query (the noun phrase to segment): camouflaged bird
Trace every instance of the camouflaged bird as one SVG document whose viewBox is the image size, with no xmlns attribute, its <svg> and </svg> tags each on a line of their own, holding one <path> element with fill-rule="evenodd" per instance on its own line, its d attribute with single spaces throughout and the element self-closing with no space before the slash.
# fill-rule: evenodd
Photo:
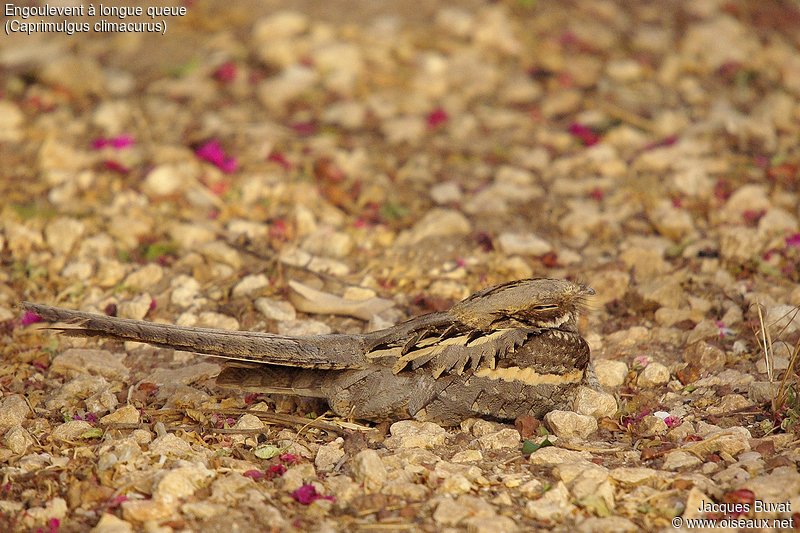
<svg viewBox="0 0 800 533">
<path fill-rule="evenodd" d="M 187 327 L 111 317 L 26 302 L 22 306 L 47 321 L 65 323 L 54 328 L 68 335 L 97 336 L 133 341 L 225 358 L 225 364 L 216 381 L 220 386 L 255 392 L 284 394 L 325 399 L 336 415 L 374 421 L 414 419 L 453 425 L 470 416 L 512 419 L 527 414 L 539 417 L 553 409 L 569 409 L 579 386 L 586 383 L 590 349 L 577 330 L 577 319 L 587 296 L 595 294 L 590 287 L 564 280 L 539 278 L 508 282 L 479 291 L 445 311 L 426 314 L 387 329 L 359 335 L 335 334 L 290 337 L 263 333 Z"/>
</svg>

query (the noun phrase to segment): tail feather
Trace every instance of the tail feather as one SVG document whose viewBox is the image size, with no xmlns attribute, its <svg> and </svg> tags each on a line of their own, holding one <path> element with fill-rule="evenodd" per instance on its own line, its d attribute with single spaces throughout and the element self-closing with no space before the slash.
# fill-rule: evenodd
<svg viewBox="0 0 800 533">
<path fill-rule="evenodd" d="M 321 373 L 312 369 L 284 367 L 267 365 L 253 365 L 232 363 L 225 365 L 216 379 L 216 384 L 221 387 L 262 393 L 281 394 L 327 399 L 326 386 L 332 376 L 328 373 Z"/>
<path fill-rule="evenodd" d="M 362 367 L 366 365 L 364 342 L 358 337 L 347 335 L 333 335 L 301 337 L 288 337 L 258 332 L 238 331 L 180 326 L 106 316 L 27 302 L 23 302 L 21 307 L 34 313 L 47 322 L 62 322 L 66 324 L 52 328 L 73 336 L 101 336 L 126 341 L 136 341 L 158 346 L 193 352 L 230 359 L 309 368 L 341 369 Z"/>
</svg>

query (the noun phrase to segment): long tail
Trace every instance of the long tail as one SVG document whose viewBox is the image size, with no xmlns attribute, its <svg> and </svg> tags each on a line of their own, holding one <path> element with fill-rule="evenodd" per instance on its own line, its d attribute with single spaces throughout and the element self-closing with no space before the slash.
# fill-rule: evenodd
<svg viewBox="0 0 800 533">
<path fill-rule="evenodd" d="M 52 328 L 65 334 L 75 336 L 96 336 L 142 342 L 157 346 L 199 353 L 228 359 L 307 368 L 336 369 L 361 368 L 367 365 L 364 338 L 351 335 L 331 335 L 288 337 L 256 332 L 187 327 L 137 320 L 118 318 L 22 301 L 21 308 L 33 312 L 47 322 L 62 322 L 66 324 Z"/>
</svg>

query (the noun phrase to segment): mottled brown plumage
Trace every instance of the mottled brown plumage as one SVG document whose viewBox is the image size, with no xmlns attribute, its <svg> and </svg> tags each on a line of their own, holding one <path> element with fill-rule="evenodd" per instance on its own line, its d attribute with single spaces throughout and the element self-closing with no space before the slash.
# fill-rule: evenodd
<svg viewBox="0 0 800 533">
<path fill-rule="evenodd" d="M 577 331 L 577 317 L 591 288 L 563 280 L 526 278 L 481 290 L 444 312 L 423 315 L 384 330 L 361 335 L 338 334 L 290 337 L 261 333 L 185 327 L 111 317 L 25 302 L 21 305 L 47 321 L 65 323 L 55 328 L 68 335 L 97 336 L 136 341 L 224 358 L 227 364 L 217 379 L 218 385 L 254 391 L 270 392 L 324 398 L 338 415 L 378 421 L 410 418 L 454 424 L 471 415 L 511 419 L 523 414 L 542 415 L 551 409 L 568 407 L 578 386 L 585 382 L 589 348 Z"/>
</svg>

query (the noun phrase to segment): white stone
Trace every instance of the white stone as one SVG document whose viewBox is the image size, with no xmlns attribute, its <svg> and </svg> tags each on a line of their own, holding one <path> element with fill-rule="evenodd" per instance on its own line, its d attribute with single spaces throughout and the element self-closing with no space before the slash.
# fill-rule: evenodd
<svg viewBox="0 0 800 533">
<path fill-rule="evenodd" d="M 387 480 L 387 471 L 380 457 L 376 451 L 371 449 L 366 449 L 359 452 L 353 459 L 353 471 L 354 479 L 363 485 L 365 492 L 369 493 L 378 492 Z"/>
<path fill-rule="evenodd" d="M 595 390 L 589 387 L 580 387 L 576 395 L 573 408 L 576 413 L 589 416 L 598 419 L 606 417 L 613 418 L 618 409 L 617 401 L 614 396 L 608 393 Z"/>
<path fill-rule="evenodd" d="M 543 239 L 531 233 L 502 233 L 498 238 L 498 244 L 502 252 L 509 255 L 526 255 L 541 256 L 553 250 L 552 245 Z"/>
<path fill-rule="evenodd" d="M 0 399 L 0 430 L 5 430 L 15 426 L 19 426 L 26 418 L 30 412 L 30 408 L 24 397 L 18 394 L 11 394 Z"/>
<path fill-rule="evenodd" d="M 525 509 L 525 515 L 536 520 L 551 521 L 557 521 L 577 511 L 577 509 L 570 501 L 571 499 L 566 486 L 561 480 L 553 488 L 546 492 L 541 498 L 527 502 Z"/>
<path fill-rule="evenodd" d="M 396 422 L 390 426 L 391 440 L 391 444 L 395 444 L 397 448 L 431 448 L 442 444 L 446 441 L 447 434 L 446 430 L 440 426 L 431 422 L 424 422 L 406 420 Z"/>
<path fill-rule="evenodd" d="M 320 446 L 317 452 L 314 463 L 318 471 L 325 472 L 329 472 L 333 470 L 345 454 L 343 447 L 344 440 L 340 436 L 337 439 L 327 444 Z"/>
<path fill-rule="evenodd" d="M 548 412 L 545 416 L 544 420 L 550 430 L 556 435 L 560 437 L 576 437 L 585 439 L 598 429 L 597 421 L 594 417 L 575 413 L 570 411 L 562 411 L 557 410 Z"/>
<path fill-rule="evenodd" d="M 258 311 L 262 313 L 267 319 L 281 321 L 296 320 L 296 312 L 294 307 L 289 302 L 271 299 L 271 298 L 262 297 L 255 300 L 254 305 Z"/>
<path fill-rule="evenodd" d="M 604 360 L 596 360 L 594 363 L 594 370 L 597 378 L 601 385 L 610 388 L 615 388 L 622 385 L 628 373 L 628 367 L 626 363 L 622 361 Z"/>
<path fill-rule="evenodd" d="M 654 362 L 647 365 L 640 373 L 637 380 L 637 384 L 641 387 L 654 387 L 663 385 L 669 382 L 670 374 L 669 369 L 661 363 Z"/>
</svg>

